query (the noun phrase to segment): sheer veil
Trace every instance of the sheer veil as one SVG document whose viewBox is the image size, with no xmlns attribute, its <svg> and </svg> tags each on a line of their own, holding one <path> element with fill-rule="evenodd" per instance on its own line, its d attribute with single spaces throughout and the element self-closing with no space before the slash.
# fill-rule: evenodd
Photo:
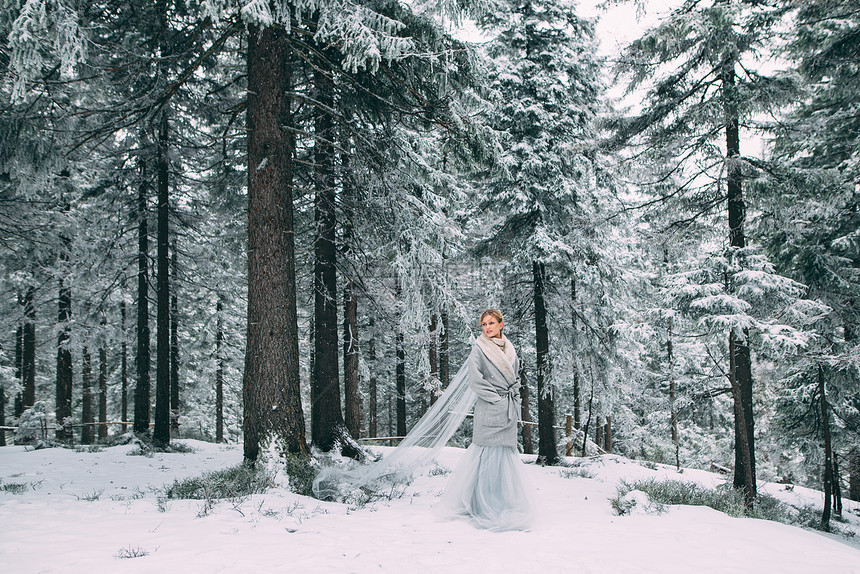
<svg viewBox="0 0 860 574">
<path fill-rule="evenodd" d="M 379 461 L 350 468 L 338 467 L 324 467 L 314 481 L 313 490 L 316 497 L 325 500 L 346 500 L 357 490 L 368 492 L 390 489 L 392 485 L 408 481 L 414 472 L 434 458 L 454 434 L 478 399 L 468 382 L 468 361 L 464 363 L 446 389 L 396 448 Z"/>
</svg>

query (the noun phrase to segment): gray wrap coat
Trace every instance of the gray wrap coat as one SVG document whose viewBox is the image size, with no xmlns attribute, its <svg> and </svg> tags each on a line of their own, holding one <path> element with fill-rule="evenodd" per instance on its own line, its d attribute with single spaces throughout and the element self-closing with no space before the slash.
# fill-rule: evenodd
<svg viewBox="0 0 860 574">
<path fill-rule="evenodd" d="M 514 381 L 508 380 L 501 371 L 485 353 L 476 341 L 468 358 L 469 384 L 478 397 L 474 410 L 473 434 L 472 443 L 483 446 L 506 446 L 517 447 L 517 426 L 521 405 L 519 375 L 519 359 L 514 360 L 513 371 Z"/>
</svg>

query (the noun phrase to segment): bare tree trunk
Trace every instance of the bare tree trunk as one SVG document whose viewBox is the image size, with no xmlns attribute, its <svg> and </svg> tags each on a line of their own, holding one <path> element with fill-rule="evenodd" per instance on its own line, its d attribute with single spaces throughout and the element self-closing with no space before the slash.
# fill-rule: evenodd
<svg viewBox="0 0 860 574">
<path fill-rule="evenodd" d="M 169 174 L 168 151 L 168 118 L 166 110 L 162 110 L 158 132 L 157 153 L 157 178 L 158 182 L 157 203 L 157 274 L 156 283 L 157 305 L 156 362 L 156 390 L 153 441 L 157 446 L 166 447 L 170 441 L 170 306 L 169 267 Z"/>
<path fill-rule="evenodd" d="M 248 31 L 247 67 L 248 71 L 247 125 L 248 141 L 248 294 L 247 337 L 243 386 L 244 410 L 243 427 L 245 460 L 254 462 L 259 456 L 261 444 L 273 435 L 284 451 L 308 454 L 300 395 L 298 337 L 296 301 L 293 211 L 293 155 L 295 147 L 292 116 L 288 94 L 292 89 L 289 34 L 280 27 L 272 26 L 266 28 L 250 25 Z"/>
<path fill-rule="evenodd" d="M 757 493 L 755 468 L 754 423 L 752 405 L 752 373 L 748 334 L 744 332 L 743 339 L 738 339 L 734 333 L 730 333 L 730 367 L 734 390 L 733 395 L 735 403 L 735 430 L 736 438 L 734 487 L 744 489 L 746 505 L 752 505 Z M 727 195 L 729 234 L 729 243 L 735 250 L 745 248 L 744 222 L 745 218 L 745 202 L 743 196 L 740 156 L 739 118 L 735 80 L 735 56 L 729 53 L 723 62 L 721 73 L 725 119 L 727 159 Z"/>
<path fill-rule="evenodd" d="M 612 432 L 611 416 L 607 415 L 603 433 L 604 439 L 604 450 L 608 453 L 612 453 L 613 449 Z"/>
<path fill-rule="evenodd" d="M 585 457 L 587 453 L 587 447 L 588 433 L 593 412 L 593 402 L 595 390 L 595 386 L 593 377 L 593 373 L 591 376 L 591 389 L 588 404 L 588 415 L 583 431 L 583 438 L 581 456 Z"/>
<path fill-rule="evenodd" d="M 396 374 L 396 403 L 397 435 L 402 437 L 407 434 L 406 421 L 406 388 L 405 365 L 404 334 L 399 326 L 396 336 L 395 354 L 396 362 L 395 368 Z"/>
<path fill-rule="evenodd" d="M 856 447 L 849 452 L 849 492 L 848 496 L 850 500 L 856 501 L 860 501 L 860 450 Z"/>
<path fill-rule="evenodd" d="M 57 440 L 70 443 L 74 438 L 70 425 L 72 421 L 72 360 L 69 342 L 71 335 L 69 322 L 71 318 L 71 290 L 61 277 L 58 298 L 58 320 L 56 374 L 56 419 L 59 427 L 56 432 Z M 25 373 L 27 361 L 26 355 L 27 343 L 27 334 L 25 328 Z"/>
<path fill-rule="evenodd" d="M 582 426 L 581 405 L 581 383 L 579 369 L 575 359 L 575 355 L 578 351 L 578 317 L 577 288 L 576 277 L 572 277 L 571 282 L 571 304 L 572 326 L 572 351 L 574 355 L 572 362 L 573 368 L 573 388 L 572 388 L 574 404 L 573 423 L 575 429 L 580 430 Z"/>
<path fill-rule="evenodd" d="M 431 385 L 430 396 L 430 405 L 434 404 L 440 393 L 439 383 L 438 360 L 438 330 L 437 315 L 433 312 L 431 315 L 429 328 L 430 340 L 428 348 L 428 356 L 430 372 L 430 381 Z"/>
<path fill-rule="evenodd" d="M 841 480 L 837 455 L 834 453 L 833 458 L 833 512 L 838 516 L 842 517 L 842 501 Z"/>
<path fill-rule="evenodd" d="M 548 380 L 549 374 L 549 333 L 546 321 L 546 312 L 544 295 L 545 289 L 545 268 L 543 262 L 533 261 L 535 324 L 537 364 L 537 378 L 539 438 L 539 444 L 538 455 L 544 464 L 553 465 L 559 462 L 555 429 L 555 417 L 554 390 Z"/>
<path fill-rule="evenodd" d="M 345 420 L 346 426 L 351 436 L 358 438 L 361 433 L 361 399 L 359 387 L 359 343 L 357 310 L 358 300 L 354 278 L 351 274 L 346 279 L 344 294 L 344 339 L 343 343 Z M 350 144 L 348 136 L 341 137 L 344 152 L 340 154 L 343 216 L 343 246 L 344 258 L 348 260 L 351 252 L 354 236 L 352 220 L 354 211 L 355 200 L 350 167 Z"/>
<path fill-rule="evenodd" d="M 81 444 L 86 445 L 91 445 L 94 441 L 94 430 L 93 425 L 94 421 L 93 404 L 92 373 L 91 357 L 88 347 L 84 346 L 82 352 L 82 413 Z"/>
<path fill-rule="evenodd" d="M 344 455 L 356 457 L 360 455 L 345 423 L 342 411 L 339 376 L 337 301 L 336 248 L 336 222 L 334 168 L 334 150 L 332 144 L 334 133 L 333 121 L 327 110 L 333 107 L 334 88 L 332 80 L 320 68 L 313 72 L 314 93 L 317 100 L 325 110 L 314 108 L 314 209 L 315 230 L 314 235 L 314 332 L 315 360 L 311 388 L 311 429 L 312 443 L 324 452 L 339 447 Z"/>
<path fill-rule="evenodd" d="M 178 263 L 177 242 L 175 236 L 172 243 L 171 260 L 172 289 L 170 296 L 171 301 L 170 306 L 170 425 L 171 433 L 178 433 L 179 429 L 180 399 L 179 368 L 178 317 L 179 319 L 177 288 Z"/>
<path fill-rule="evenodd" d="M 818 377 L 818 391 L 820 399 L 820 406 L 821 412 L 824 443 L 824 474 L 823 478 L 824 504 L 821 521 L 821 529 L 828 532 L 830 528 L 831 507 L 833 488 L 833 458 L 830 427 L 829 416 L 829 406 L 827 399 L 824 378 L 823 366 L 819 364 L 817 369 Z"/>
<path fill-rule="evenodd" d="M 441 328 L 440 339 L 439 362 L 439 374 L 443 392 L 448 387 L 450 380 L 450 364 L 449 341 L 449 318 L 447 308 L 444 308 L 441 313 Z"/>
<path fill-rule="evenodd" d="M 530 414 L 530 393 L 525 369 L 521 362 L 519 376 L 522 387 L 520 391 L 522 402 L 521 418 L 523 422 L 522 430 L 523 450 L 524 454 L 534 454 L 534 449 L 532 435 L 532 425 L 524 424 L 531 421 Z"/>
<path fill-rule="evenodd" d="M 35 291 L 34 287 L 28 287 L 24 297 L 23 353 L 22 383 L 23 387 L 23 409 L 31 408 L 35 403 L 35 358 L 36 354 L 35 321 L 36 317 L 35 308 Z M 60 289 L 62 293 L 66 292 L 61 278 Z M 67 323 L 63 323 L 67 329 Z"/>
<path fill-rule="evenodd" d="M 361 399 L 359 391 L 359 361 L 358 338 L 357 309 L 357 300 L 354 281 L 350 278 L 347 282 L 344 293 L 344 348 L 343 352 L 344 364 L 345 419 L 347 429 L 352 437 L 359 438 L 361 429 Z"/>
<path fill-rule="evenodd" d="M 223 306 L 220 294 L 216 306 L 217 323 L 216 342 L 216 359 L 217 363 L 216 376 L 216 443 L 224 443 L 223 388 L 224 369 L 223 344 Z"/>
<path fill-rule="evenodd" d="M 677 392 L 674 371 L 673 341 L 672 336 L 672 324 L 670 319 L 667 336 L 667 362 L 669 373 L 669 387 L 671 434 L 674 447 L 676 469 L 680 471 L 679 446 L 678 419 L 676 407 L 676 396 Z"/>
<path fill-rule="evenodd" d="M 137 208 L 138 224 L 138 269 L 137 312 L 137 346 L 135 402 L 133 432 L 142 435 L 149 433 L 150 411 L 150 339 L 148 293 L 148 236 L 147 213 L 147 175 L 145 162 L 141 161 L 141 181 L 138 192 L 138 204 Z"/>
<path fill-rule="evenodd" d="M 121 361 L 120 372 L 121 394 L 121 422 L 128 422 L 128 354 L 126 334 L 126 304 L 124 300 L 120 302 L 121 320 Z M 127 424 L 122 427 L 124 433 L 127 429 Z"/>
<path fill-rule="evenodd" d="M 99 377 L 98 382 L 99 394 L 98 421 L 99 423 L 97 435 L 100 440 L 107 439 L 108 435 L 107 416 L 107 360 L 106 337 L 106 317 L 103 315 L 101 319 L 101 338 L 99 348 Z"/>
<path fill-rule="evenodd" d="M 369 382 L 369 399 L 368 410 L 369 414 L 368 427 L 368 437 L 378 437 L 378 407 L 377 364 L 375 341 L 374 320 L 370 319 L 369 330 L 371 335 L 368 341 L 368 359 L 370 375 Z"/>
</svg>

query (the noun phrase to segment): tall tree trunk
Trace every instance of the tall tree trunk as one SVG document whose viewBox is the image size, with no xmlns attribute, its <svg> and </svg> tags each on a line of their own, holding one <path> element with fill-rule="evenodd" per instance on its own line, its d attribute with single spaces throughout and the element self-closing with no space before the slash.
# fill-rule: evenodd
<svg viewBox="0 0 860 574">
<path fill-rule="evenodd" d="M 833 479 L 833 512 L 840 517 L 842 516 L 842 500 L 841 481 L 837 454 L 833 454 L 833 463 L 832 467 Z"/>
<path fill-rule="evenodd" d="M 359 363 L 357 320 L 357 299 L 354 280 L 350 277 L 347 281 L 344 292 L 344 341 L 343 348 L 345 407 L 345 423 L 350 434 L 356 438 L 360 436 L 361 422 L 361 399 L 359 391 L 359 379 L 358 375 Z"/>
<path fill-rule="evenodd" d="M 94 426 L 92 375 L 92 363 L 89 348 L 84 346 L 82 352 L 82 387 L 81 444 L 86 445 L 91 445 L 94 441 Z"/>
<path fill-rule="evenodd" d="M 158 132 L 157 155 L 157 178 L 158 182 L 157 205 L 157 322 L 156 345 L 156 391 L 153 442 L 162 447 L 168 446 L 170 439 L 170 306 L 169 269 L 169 175 L 168 148 L 168 118 L 166 110 L 162 110 Z"/>
<path fill-rule="evenodd" d="M 523 450 L 524 454 L 533 454 L 534 450 L 532 434 L 532 425 L 526 423 L 531 422 L 530 411 L 530 395 L 527 376 L 524 367 L 521 362 L 519 377 L 522 386 L 520 392 L 522 401 L 521 416 L 523 423 L 522 428 Z"/>
<path fill-rule="evenodd" d="M 120 302 L 121 320 L 121 359 L 120 372 L 121 394 L 121 421 L 125 423 L 128 419 L 128 353 L 126 333 L 126 304 L 124 300 Z M 127 424 L 122 424 L 123 432 L 127 431 Z"/>
<path fill-rule="evenodd" d="M 447 307 L 443 307 L 441 314 L 441 327 L 440 338 L 439 361 L 439 374 L 441 385 L 443 391 L 448 387 L 450 380 L 450 364 L 449 341 L 449 316 L 447 311 Z"/>
<path fill-rule="evenodd" d="M 553 465 L 559 462 L 555 428 L 555 417 L 554 390 L 548 380 L 549 374 L 549 334 L 546 319 L 546 311 L 544 294 L 546 277 L 544 263 L 537 261 L 533 261 L 535 325 L 537 364 L 537 378 L 539 438 L 538 456 L 546 465 Z"/>
<path fill-rule="evenodd" d="M 35 403 L 35 362 L 36 350 L 35 327 L 35 291 L 34 287 L 28 287 L 24 297 L 24 312 L 22 364 L 23 409 L 31 408 Z M 60 289 L 62 293 L 63 287 L 61 279 Z"/>
<path fill-rule="evenodd" d="M 345 424 L 341 408 L 339 374 L 336 272 L 336 228 L 334 162 L 334 151 L 331 143 L 334 130 L 332 118 L 327 111 L 315 108 L 313 113 L 315 138 L 314 151 L 314 205 L 315 221 L 314 244 L 314 333 L 315 359 L 311 390 L 311 427 L 312 443 L 324 452 L 339 446 L 345 454 L 351 451 L 351 438 Z M 333 82 L 321 69 L 315 69 L 313 76 L 316 98 L 326 110 L 333 107 Z"/>
<path fill-rule="evenodd" d="M 69 342 L 71 335 L 70 327 L 71 313 L 71 290 L 64 280 L 60 278 L 58 298 L 58 323 L 56 369 L 56 401 L 55 405 L 58 428 L 56 432 L 57 441 L 70 442 L 74 437 L 70 425 L 72 421 L 72 360 Z"/>
<path fill-rule="evenodd" d="M 224 369 L 223 344 L 223 306 L 220 294 L 216 306 L 217 323 L 216 340 L 216 359 L 217 363 L 216 374 L 216 443 L 224 443 L 223 388 Z"/>
<path fill-rule="evenodd" d="M 588 415 L 583 430 L 583 436 L 581 456 L 585 457 L 587 453 L 587 448 L 588 434 L 593 412 L 593 403 L 595 388 L 593 374 L 591 374 L 590 379 L 591 384 L 589 400 L 588 401 Z"/>
<path fill-rule="evenodd" d="M 430 394 L 430 405 L 434 404 L 440 393 L 438 365 L 438 333 L 437 314 L 431 314 L 429 330 L 430 340 L 428 350 L 428 356 L 430 372 L 430 381 L 431 385 Z"/>
<path fill-rule="evenodd" d="M 406 421 L 406 387 L 405 362 L 404 335 L 399 324 L 396 336 L 395 349 L 396 408 L 397 430 L 397 436 L 403 437 L 407 434 Z"/>
<path fill-rule="evenodd" d="M 757 494 L 755 466 L 754 423 L 752 404 L 752 372 L 748 333 L 744 331 L 742 338 L 736 337 L 734 331 L 730 335 L 730 367 L 735 405 L 735 467 L 734 486 L 744 490 L 746 503 L 751 505 Z M 744 222 L 745 218 L 745 204 L 743 196 L 740 156 L 739 118 L 735 80 L 735 60 L 733 55 L 727 55 L 721 69 L 725 120 L 727 159 L 727 198 L 730 247 L 736 250 L 745 248 Z"/>
<path fill-rule="evenodd" d="M 611 419 L 611 415 L 607 415 L 603 433 L 604 445 L 604 450 L 608 453 L 612 453 L 613 449 L 612 428 Z"/>
<path fill-rule="evenodd" d="M 106 317 L 102 315 L 101 322 L 101 330 L 99 350 L 99 372 L 98 387 L 99 391 L 98 420 L 99 423 L 97 435 L 99 439 L 107 439 L 108 435 L 107 416 L 107 360 L 106 337 Z"/>
<path fill-rule="evenodd" d="M 848 496 L 850 500 L 856 501 L 860 501 L 860 448 L 854 447 L 849 454 L 849 492 Z"/>
<path fill-rule="evenodd" d="M 170 295 L 170 409 L 170 427 L 172 433 L 178 433 L 179 429 L 180 400 L 179 365 L 178 319 L 179 315 L 178 306 L 177 285 L 178 263 L 177 242 L 175 236 L 172 242 L 171 259 L 171 275 L 172 289 Z"/>
<path fill-rule="evenodd" d="M 345 423 L 350 434 L 358 439 L 361 432 L 361 398 L 359 388 L 359 344 L 357 310 L 358 299 L 355 279 L 350 271 L 349 276 L 345 278 L 344 301 L 344 337 L 343 346 Z M 351 174 L 350 157 L 351 145 L 347 134 L 341 137 L 343 151 L 340 155 L 343 216 L 343 248 L 344 258 L 347 262 L 344 268 L 351 269 L 349 259 L 354 240 L 353 219 L 355 200 Z"/>
<path fill-rule="evenodd" d="M 368 437 L 378 437 L 378 399 L 377 376 L 377 368 L 374 326 L 374 320 L 371 318 L 368 329 L 371 335 L 368 341 L 368 359 L 370 375 L 368 392 L 369 396 L 368 403 L 368 411 L 369 415 L 368 426 Z"/>
<path fill-rule="evenodd" d="M 148 434 L 150 418 L 150 366 L 151 368 L 148 287 L 148 256 L 147 171 L 145 162 L 141 160 L 141 181 L 138 192 L 137 214 L 138 218 L 138 263 L 137 318 L 136 379 L 133 431 L 140 435 Z"/>
<path fill-rule="evenodd" d="M 676 396 L 677 392 L 674 371 L 673 338 L 672 340 L 672 324 L 670 319 L 667 334 L 667 360 L 669 379 L 670 419 L 671 427 L 671 434 L 674 447 L 676 465 L 676 469 L 680 471 L 679 448 L 678 418 L 676 407 Z"/>
<path fill-rule="evenodd" d="M 820 399 L 820 406 L 821 412 L 824 443 L 824 474 L 823 478 L 824 504 L 821 521 L 821 529 L 828 532 L 830 528 L 831 507 L 833 488 L 833 457 L 829 417 L 829 405 L 827 399 L 825 386 L 823 365 L 819 364 L 817 368 L 818 382 L 818 392 Z"/>
<path fill-rule="evenodd" d="M 252 24 L 248 31 L 247 67 L 248 71 L 247 123 L 248 145 L 248 292 L 247 337 L 243 386 L 244 412 L 243 427 L 245 460 L 256 461 L 262 444 L 272 433 L 287 452 L 308 454 L 300 391 L 293 213 L 293 155 L 295 148 L 289 93 L 292 89 L 289 34 L 283 29 L 274 25 L 264 29 Z"/>
<path fill-rule="evenodd" d="M 577 286 L 576 277 L 572 277 L 571 282 L 571 299 L 572 329 L 572 348 L 574 355 L 572 363 L 573 365 L 573 389 L 572 387 L 574 405 L 573 422 L 574 429 L 580 430 L 582 426 L 581 415 L 581 382 L 580 378 L 579 367 L 576 361 L 576 355 L 578 352 L 578 315 L 577 292 Z"/>
</svg>

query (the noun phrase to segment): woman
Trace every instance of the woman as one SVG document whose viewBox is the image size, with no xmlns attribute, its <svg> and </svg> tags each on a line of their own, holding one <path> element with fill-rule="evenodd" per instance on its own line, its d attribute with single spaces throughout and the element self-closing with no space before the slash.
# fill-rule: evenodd
<svg viewBox="0 0 860 574">
<path fill-rule="evenodd" d="M 503 333 L 503 315 L 496 309 L 487 309 L 481 316 L 482 335 L 476 340 L 465 367 L 468 371 L 468 384 L 477 397 L 474 412 L 473 439 L 458 467 L 450 479 L 443 497 L 443 507 L 456 514 L 468 517 L 479 527 L 491 530 L 518 530 L 528 528 L 533 520 L 530 497 L 523 484 L 522 466 L 517 449 L 517 422 L 521 407 L 518 357 L 511 343 Z"/>
<path fill-rule="evenodd" d="M 518 374 L 519 362 L 512 344 L 504 335 L 502 314 L 490 308 L 481 315 L 483 334 L 476 340 L 469 357 L 443 393 L 395 449 L 389 452 L 379 461 L 366 465 L 324 467 L 314 480 L 313 490 L 318 499 L 365 503 L 377 493 L 392 493 L 394 485 L 408 483 L 416 470 L 436 457 L 459 427 L 471 408 L 475 406 L 473 441 L 448 483 L 442 504 L 445 514 L 470 517 L 477 526 L 493 530 L 527 529 L 531 522 L 531 501 L 521 479 L 522 466 L 517 453 L 517 422 L 520 406 Z"/>
</svg>

